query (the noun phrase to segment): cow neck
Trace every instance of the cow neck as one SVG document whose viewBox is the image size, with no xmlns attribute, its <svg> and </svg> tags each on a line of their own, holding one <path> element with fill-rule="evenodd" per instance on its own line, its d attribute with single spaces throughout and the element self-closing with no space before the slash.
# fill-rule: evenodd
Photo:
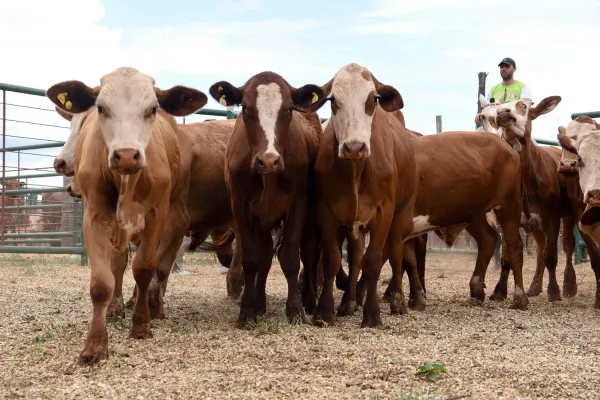
<svg viewBox="0 0 600 400">
<path fill-rule="evenodd" d="M 523 196 L 527 204 L 531 203 L 529 194 L 536 193 L 538 185 L 538 176 L 539 178 L 537 161 L 539 158 L 539 149 L 533 142 L 531 139 L 531 121 L 529 121 L 524 133 L 525 142 L 521 142 L 522 148 L 521 152 L 519 154 L 521 165 L 521 172 L 523 188 Z"/>
</svg>

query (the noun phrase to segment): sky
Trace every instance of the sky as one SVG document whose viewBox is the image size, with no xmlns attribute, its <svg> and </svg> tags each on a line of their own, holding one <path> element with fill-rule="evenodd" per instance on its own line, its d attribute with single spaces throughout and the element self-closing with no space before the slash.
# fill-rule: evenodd
<svg viewBox="0 0 600 400">
<path fill-rule="evenodd" d="M 226 80 L 239 87 L 254 75 L 265 70 L 277 72 L 296 88 L 309 83 L 324 85 L 344 66 L 355 61 L 369 69 L 380 82 L 394 86 L 402 94 L 407 127 L 424 134 L 435 134 L 435 115 L 442 115 L 442 130 L 473 130 L 477 108 L 478 72 L 487 72 L 486 90 L 501 81 L 498 64 L 504 57 L 512 57 L 517 63 L 515 78 L 531 86 L 535 104 L 547 96 L 558 95 L 563 99 L 555 110 L 538 118 L 533 125 L 533 138 L 556 140 L 557 126 L 568 124 L 572 112 L 600 110 L 598 68 L 600 60 L 597 44 L 600 37 L 600 0 L 540 0 L 489 2 L 478 0 L 384 0 L 340 1 L 306 0 L 295 2 L 268 0 L 166 1 L 144 0 L 20 0 L 0 2 L 0 82 L 43 89 L 63 80 L 80 80 L 92 87 L 98 85 L 101 76 L 121 66 L 130 66 L 154 77 L 157 86 L 163 89 L 180 84 L 194 87 L 208 94 L 208 89 L 215 81 Z M 68 137 L 68 129 L 8 122 L 6 134 L 63 141 Z M 69 124 L 54 112 L 9 106 L 5 112 L 8 119 L 64 126 Z M 7 103 L 54 109 L 47 98 L 7 93 Z M 53 158 L 22 154 L 21 165 L 30 168 L 51 167 Z M 8 137 L 7 147 L 40 142 Z M 57 155 L 60 148 L 31 151 L 37 154 Z M 330 108 L 328 103 L 318 111 L 322 118 L 330 117 Z M 7 168 L 16 166 L 18 161 L 14 155 L 7 155 Z M 206 108 L 225 109 L 210 97 Z M 215 117 L 192 116 L 185 121 L 198 121 Z"/>
</svg>

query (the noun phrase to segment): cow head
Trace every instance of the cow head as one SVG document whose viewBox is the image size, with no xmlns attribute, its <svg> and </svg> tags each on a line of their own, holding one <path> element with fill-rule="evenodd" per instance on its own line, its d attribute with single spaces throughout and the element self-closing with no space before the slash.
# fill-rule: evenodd
<svg viewBox="0 0 600 400">
<path fill-rule="evenodd" d="M 64 111 L 60 107 L 55 107 L 57 113 L 70 122 L 70 133 L 68 138 L 61 150 L 59 154 L 55 159 L 53 165 L 56 172 L 67 177 L 72 177 L 74 174 L 74 164 L 76 144 L 79 131 L 83 123 L 89 112 L 93 110 L 92 108 L 85 112 L 76 114 L 71 114 Z"/>
<path fill-rule="evenodd" d="M 122 174 L 134 174 L 146 166 L 145 150 L 152 134 L 152 127 L 159 107 L 173 116 L 186 116 L 203 107 L 207 101 L 206 95 L 200 91 L 182 86 L 176 86 L 168 90 L 162 90 L 154 86 L 155 82 L 153 78 L 133 68 L 123 67 L 101 77 L 101 85 L 91 89 L 80 81 L 67 81 L 56 84 L 47 90 L 46 95 L 52 101 L 63 111 L 76 114 L 84 112 L 95 106 L 108 151 L 108 162 L 110 168 Z"/>
<path fill-rule="evenodd" d="M 479 130 L 490 132 L 495 134 L 500 135 L 499 128 L 496 122 L 496 114 L 498 109 L 501 105 L 505 103 L 506 97 L 506 89 L 502 96 L 498 100 L 488 101 L 484 96 L 480 94 L 479 99 L 480 104 L 481 108 L 481 118 L 482 126 Z"/>
<path fill-rule="evenodd" d="M 387 112 L 393 112 L 403 108 L 403 99 L 397 90 L 391 86 L 380 83 L 370 71 L 356 63 L 352 63 L 339 70 L 331 81 L 324 86 L 331 104 L 332 115 L 331 121 L 338 143 L 338 157 L 351 160 L 363 159 L 370 156 L 371 150 L 370 142 L 373 117 L 380 107 Z"/>
<path fill-rule="evenodd" d="M 572 121 L 566 128 L 559 127 L 558 141 L 563 149 L 573 154 L 577 157 L 577 163 L 579 179 L 579 183 L 583 193 L 584 200 L 586 207 L 581 219 L 582 231 L 591 226 L 597 226 L 600 222 L 600 157 L 598 157 L 600 150 L 600 125 L 590 118 L 582 118 L 578 120 Z"/>
<path fill-rule="evenodd" d="M 551 112 L 558 104 L 561 100 L 561 96 L 550 96 L 542 100 L 535 108 L 532 101 L 519 100 L 506 103 L 497 108 L 496 121 L 499 127 L 503 127 L 503 134 L 507 142 L 519 153 L 522 149 L 522 145 L 531 140 L 531 133 L 532 121 L 541 115 Z"/>
<path fill-rule="evenodd" d="M 212 97 L 221 104 L 226 106 L 241 105 L 242 109 L 240 116 L 243 121 L 248 141 L 252 150 L 252 167 L 261 174 L 266 174 L 279 172 L 285 170 L 284 157 L 288 131 L 292 118 L 293 110 L 309 113 L 316 111 L 326 100 L 323 90 L 318 86 L 309 84 L 299 88 L 295 88 L 279 75 L 272 72 L 262 72 L 251 78 L 241 87 L 234 87 L 230 82 L 222 81 L 213 84 L 209 91 Z"/>
<path fill-rule="evenodd" d="M 20 188 L 24 188 L 26 187 L 26 183 L 22 181 L 20 181 L 16 179 L 9 179 L 4 181 L 0 181 L 0 184 L 4 187 L 6 191 L 13 190 L 19 190 Z M 18 195 L 16 194 L 10 194 L 12 195 L 7 195 L 7 197 L 14 198 L 18 197 Z"/>
<path fill-rule="evenodd" d="M 586 116 L 579 116 L 568 124 L 566 128 L 562 127 L 559 127 L 559 131 L 558 138 L 562 148 L 562 152 L 561 159 L 559 163 L 558 172 L 563 175 L 568 176 L 575 176 L 579 171 L 582 160 L 580 156 L 575 152 L 570 151 L 573 147 L 578 138 L 583 136 L 595 130 L 600 129 L 600 124 L 599 124 L 591 118 Z"/>
</svg>

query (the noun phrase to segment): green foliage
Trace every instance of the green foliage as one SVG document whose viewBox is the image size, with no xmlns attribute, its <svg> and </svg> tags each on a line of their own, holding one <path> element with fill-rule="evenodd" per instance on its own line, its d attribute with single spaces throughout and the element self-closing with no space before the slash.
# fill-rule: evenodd
<svg viewBox="0 0 600 400">
<path fill-rule="evenodd" d="M 447 370 L 444 364 L 431 363 L 430 361 L 426 361 L 423 365 L 419 366 L 417 369 L 416 375 L 420 376 L 424 376 L 430 381 L 435 382 L 441 374 L 447 374 Z"/>
</svg>

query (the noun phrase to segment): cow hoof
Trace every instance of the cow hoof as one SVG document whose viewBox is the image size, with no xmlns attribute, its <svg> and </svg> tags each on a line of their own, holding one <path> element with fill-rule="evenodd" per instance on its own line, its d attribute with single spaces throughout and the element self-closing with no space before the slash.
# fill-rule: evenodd
<svg viewBox="0 0 600 400">
<path fill-rule="evenodd" d="M 507 295 L 508 294 L 496 291 L 489 297 L 490 300 L 495 301 L 504 301 L 507 297 Z"/>
<path fill-rule="evenodd" d="M 392 291 L 390 294 L 390 298 L 389 302 L 390 306 L 390 311 L 393 316 L 398 314 L 403 315 L 408 314 L 408 310 L 406 302 L 403 293 L 398 291 Z"/>
<path fill-rule="evenodd" d="M 548 302 L 551 302 L 562 301 L 560 291 L 557 286 L 554 290 L 548 290 Z"/>
<path fill-rule="evenodd" d="M 238 319 L 236 323 L 236 328 L 240 329 L 244 329 L 251 323 L 256 323 L 256 314 L 253 309 L 246 308 L 242 308 L 239 315 Z"/>
<path fill-rule="evenodd" d="M 509 308 L 511 309 L 522 310 L 527 310 L 528 308 L 528 300 L 527 296 L 522 295 L 524 296 L 515 296 L 514 300 Z"/>
<path fill-rule="evenodd" d="M 424 294 L 420 294 L 413 298 L 412 297 L 409 299 L 408 306 L 411 310 L 418 311 L 424 311 L 426 307 L 426 303 Z"/>
<path fill-rule="evenodd" d="M 107 317 L 114 318 L 114 319 L 119 318 L 124 318 L 124 307 L 122 299 L 114 298 L 113 298 L 107 310 Z"/>
<path fill-rule="evenodd" d="M 361 328 L 383 328 L 383 325 L 381 320 L 380 315 L 372 313 L 364 313 L 362 322 L 361 324 Z"/>
<path fill-rule="evenodd" d="M 227 291 L 228 297 L 234 299 L 234 300 L 239 298 L 241 294 L 243 289 L 243 285 L 238 282 L 228 280 L 227 281 Z"/>
<path fill-rule="evenodd" d="M 312 321 L 314 326 L 323 327 L 332 326 L 334 325 L 333 318 L 333 313 L 331 312 L 323 311 L 319 311 L 318 308 L 314 315 Z"/>
<path fill-rule="evenodd" d="M 142 324 L 133 324 L 130 330 L 129 337 L 133 339 L 143 340 L 152 338 L 154 336 L 153 335 L 150 328 L 150 324 L 146 323 Z"/>
<path fill-rule="evenodd" d="M 578 289 L 577 284 L 563 284 L 563 295 L 568 298 L 573 297 L 575 297 L 577 295 Z"/>
<path fill-rule="evenodd" d="M 527 296 L 534 297 L 539 296 L 542 292 L 542 286 L 541 282 L 532 282 L 527 292 Z"/>
<path fill-rule="evenodd" d="M 484 286 L 479 284 L 472 284 L 470 287 L 470 297 L 477 300 L 482 303 L 484 302 L 485 298 L 485 293 Z"/>
<path fill-rule="evenodd" d="M 310 320 L 307 318 L 305 313 L 303 309 L 295 306 L 286 307 L 286 314 L 289 324 L 299 325 L 302 324 L 311 324 Z"/>
<path fill-rule="evenodd" d="M 108 352 L 106 346 L 96 346 L 96 348 L 87 348 L 90 346 L 86 346 L 86 347 L 80 354 L 77 364 L 80 366 L 90 366 L 98 364 L 99 362 L 108 358 Z"/>
<path fill-rule="evenodd" d="M 354 316 L 355 312 L 358 310 L 358 306 L 356 302 L 357 301 L 346 301 L 343 299 L 338 309 L 337 316 L 340 317 L 349 317 Z"/>
</svg>

